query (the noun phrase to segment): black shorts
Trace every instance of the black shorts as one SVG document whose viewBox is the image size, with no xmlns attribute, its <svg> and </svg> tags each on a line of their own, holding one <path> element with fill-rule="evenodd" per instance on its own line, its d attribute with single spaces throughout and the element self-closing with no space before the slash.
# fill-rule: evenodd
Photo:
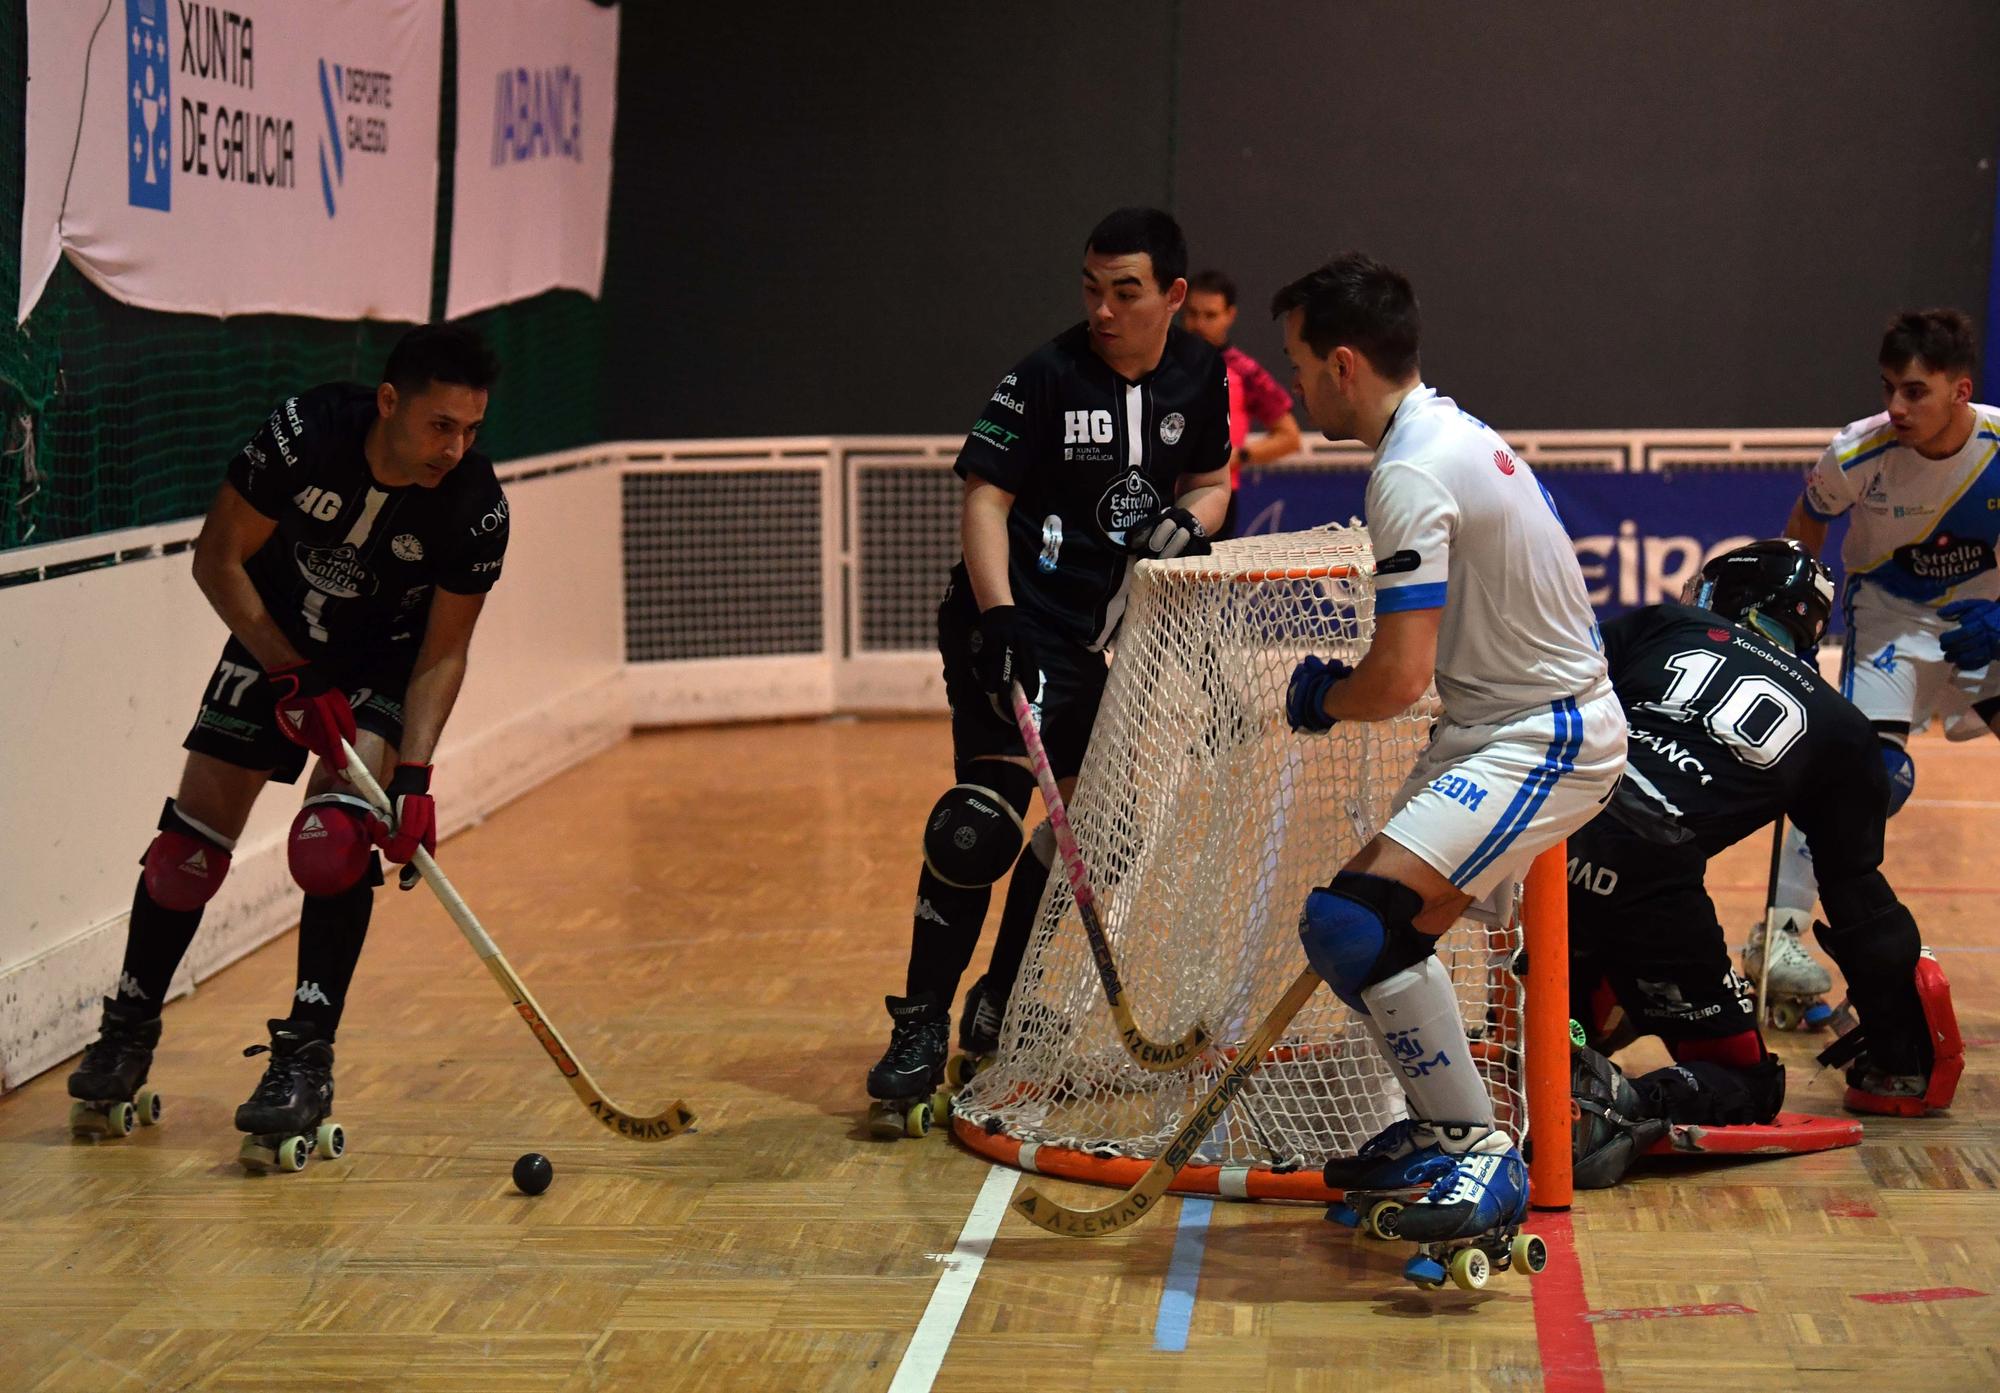
<svg viewBox="0 0 2000 1393">
<path fill-rule="evenodd" d="M 1637 1031 L 1667 1040 L 1725 1038 L 1755 1027 L 1754 1007 L 1732 967 L 1724 933 L 1703 883 L 1707 859 L 1694 843 L 1670 847 L 1639 837 L 1610 816 L 1601 815 L 1568 839 L 1569 883 L 1568 897 L 1572 1016 L 1591 1025 L 1591 998 L 1601 985 L 1607 985 Z"/>
<path fill-rule="evenodd" d="M 1029 624 L 1042 674 L 1042 689 L 1035 702 L 1041 719 L 1041 737 L 1055 778 L 1060 781 L 1079 772 L 1109 674 L 1104 655 L 1045 633 L 1024 613 L 1023 622 Z M 951 708 L 954 760 L 958 766 L 971 759 L 994 756 L 1025 756 L 1026 751 L 1013 716 L 981 687 L 974 673 L 970 642 L 978 616 L 968 588 L 952 586 L 939 608 L 939 645 L 947 696 Z"/>
<path fill-rule="evenodd" d="M 311 753 L 284 736 L 276 727 L 274 694 L 259 663 L 232 634 L 204 692 L 198 715 L 183 744 L 185 749 L 248 769 L 269 771 L 274 781 L 295 783 Z M 373 731 L 392 746 L 400 745 L 403 733 L 404 699 L 419 645 L 412 641 L 329 654 L 313 659 L 313 666 L 348 697 L 359 729 Z"/>
</svg>

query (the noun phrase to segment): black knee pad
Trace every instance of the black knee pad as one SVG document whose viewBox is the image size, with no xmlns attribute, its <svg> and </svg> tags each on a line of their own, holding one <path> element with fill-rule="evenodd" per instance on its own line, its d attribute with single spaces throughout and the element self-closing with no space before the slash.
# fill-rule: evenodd
<svg viewBox="0 0 2000 1393">
<path fill-rule="evenodd" d="M 1033 774 L 1018 766 L 997 759 L 965 760 L 959 770 L 959 781 L 938 800 L 926 823 L 922 843 L 926 867 L 943 883 L 961 888 L 979 888 L 993 885 L 1011 869 L 1027 838 L 1023 818 L 1034 788 Z"/>
<path fill-rule="evenodd" d="M 1784 1067 L 1776 1055 L 1767 1053 L 1760 1064 L 1750 1069 L 1734 1068 L 1708 1061 L 1691 1061 L 1654 1071 L 1634 1082 L 1649 1115 L 1667 1122 L 1717 1125 L 1768 1124 L 1781 1108 L 1785 1089 Z"/>
</svg>

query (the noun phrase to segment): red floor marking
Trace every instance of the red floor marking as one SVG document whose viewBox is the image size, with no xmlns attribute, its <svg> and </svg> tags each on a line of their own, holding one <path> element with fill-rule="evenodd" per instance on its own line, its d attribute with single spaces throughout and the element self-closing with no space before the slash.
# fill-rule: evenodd
<svg viewBox="0 0 2000 1393">
<path fill-rule="evenodd" d="M 1878 1212 L 1864 1201 L 1837 1201 L 1827 1206 L 1826 1213 L 1831 1217 L 1870 1219 L 1879 1217 Z"/>
<path fill-rule="evenodd" d="M 1545 1270 L 1531 1281 L 1539 1354 L 1542 1366 L 1544 1393 L 1604 1393 L 1605 1385 L 1594 1334 L 1590 1324 L 1580 1265 L 1576 1254 L 1571 1216 L 1567 1213 L 1542 1213 L 1534 1215 L 1526 1227 L 1540 1235 L 1549 1247 L 1549 1261 Z"/>
<path fill-rule="evenodd" d="M 1986 1296 L 1988 1293 L 1966 1287 L 1943 1287 L 1894 1292 L 1856 1293 L 1852 1298 L 1875 1304 L 1905 1304 Z"/>
<path fill-rule="evenodd" d="M 1611 1321 L 1649 1319 L 1675 1317 L 1736 1315 L 1757 1314 L 1754 1309 L 1734 1302 L 1721 1304 L 1689 1305 L 1643 1308 L 1611 1309 L 1586 1312 L 1583 1318 L 1588 1322 L 1595 1323 Z"/>
</svg>

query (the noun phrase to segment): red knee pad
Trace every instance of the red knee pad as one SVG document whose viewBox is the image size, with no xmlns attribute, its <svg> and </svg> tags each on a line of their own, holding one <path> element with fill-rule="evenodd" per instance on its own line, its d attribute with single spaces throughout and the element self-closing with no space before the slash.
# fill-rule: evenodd
<svg viewBox="0 0 2000 1393">
<path fill-rule="evenodd" d="M 1753 1029 L 1720 1038 L 1686 1038 L 1667 1041 L 1669 1052 L 1677 1063 L 1709 1062 L 1733 1069 L 1750 1070 L 1762 1064 L 1766 1053 L 1757 1031 Z"/>
<path fill-rule="evenodd" d="M 186 912 L 202 908 L 218 891 L 230 866 L 233 843 L 179 813 L 173 799 L 167 799 L 159 825 L 159 832 L 142 859 L 144 885 L 151 899 L 164 909 Z"/>
<path fill-rule="evenodd" d="M 1878 1114 L 1916 1117 L 1951 1106 L 1964 1066 L 1963 1047 L 1948 981 L 1936 957 L 1927 949 L 1922 949 L 1914 973 L 1917 992 L 1925 1018 L 1933 1059 L 1922 1096 L 1895 1096 L 1873 1093 L 1851 1086 L 1846 1091 L 1844 1105 L 1853 1110 Z"/>
<path fill-rule="evenodd" d="M 345 893 L 368 877 L 374 864 L 374 850 L 364 822 L 370 806 L 351 795 L 333 793 L 310 798 L 303 804 L 292 825 L 287 845 L 288 863 L 293 879 L 308 895 L 335 896 Z"/>
</svg>

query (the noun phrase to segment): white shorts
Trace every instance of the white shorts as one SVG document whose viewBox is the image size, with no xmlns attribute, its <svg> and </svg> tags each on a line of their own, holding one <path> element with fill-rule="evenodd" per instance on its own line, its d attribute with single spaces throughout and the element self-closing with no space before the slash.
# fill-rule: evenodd
<svg viewBox="0 0 2000 1393">
<path fill-rule="evenodd" d="M 1627 722 L 1621 703 L 1607 685 L 1602 694 L 1581 700 L 1568 698 L 1500 724 L 1460 726 L 1440 721 L 1430 744 L 1395 797 L 1384 834 L 1425 861 L 1478 903 L 1497 888 L 1522 880 L 1533 858 L 1594 818 L 1609 797 L 1626 766 Z"/>
<path fill-rule="evenodd" d="M 1841 672 L 1841 692 L 1872 721 L 1907 723 L 1913 732 L 1940 715 L 1948 719 L 1947 733 L 1955 740 L 1987 734 L 1984 722 L 1968 718 L 1973 704 L 2000 697 L 2000 663 L 1976 670 L 1959 670 L 1943 658 L 1938 637 L 1952 625 L 1929 607 L 1895 597 L 1870 584 L 1850 584 L 1844 601 L 1848 636 Z"/>
</svg>

